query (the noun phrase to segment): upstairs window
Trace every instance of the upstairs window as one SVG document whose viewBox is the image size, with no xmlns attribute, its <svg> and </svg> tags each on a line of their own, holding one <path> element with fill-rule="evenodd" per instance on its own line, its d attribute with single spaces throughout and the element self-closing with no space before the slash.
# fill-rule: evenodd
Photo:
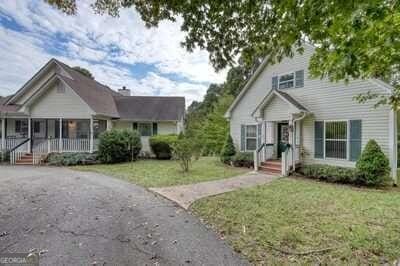
<svg viewBox="0 0 400 266">
<path fill-rule="evenodd" d="M 297 71 L 288 73 L 277 76 L 272 77 L 272 89 L 282 89 L 295 88 L 299 88 L 304 87 L 304 70 L 299 70 Z"/>
<path fill-rule="evenodd" d="M 286 74 L 279 76 L 279 89 L 283 89 L 290 88 L 294 87 L 294 80 L 295 76 L 293 71 L 292 73 Z"/>
</svg>

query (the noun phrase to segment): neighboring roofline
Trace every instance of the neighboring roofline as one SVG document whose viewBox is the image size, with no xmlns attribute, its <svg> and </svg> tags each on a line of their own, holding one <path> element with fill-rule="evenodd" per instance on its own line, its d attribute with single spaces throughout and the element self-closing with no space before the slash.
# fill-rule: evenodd
<svg viewBox="0 0 400 266">
<path fill-rule="evenodd" d="M 393 92 L 394 88 L 393 86 L 386 82 L 382 80 L 378 79 L 374 78 L 376 79 L 368 79 L 370 82 L 391 93 Z"/>
<path fill-rule="evenodd" d="M 257 106 L 251 114 L 251 116 L 255 116 L 253 115 L 263 106 L 268 103 L 268 102 L 274 95 L 277 96 L 285 102 L 292 106 L 297 110 L 300 112 L 302 112 L 309 113 L 309 112 L 305 107 L 301 108 L 300 108 L 294 104 L 282 95 L 279 92 L 279 91 L 273 89 L 269 91 L 269 92 Z"/>
<path fill-rule="evenodd" d="M 246 83 L 245 85 L 239 94 L 235 99 L 224 115 L 225 118 L 229 118 L 231 117 L 231 113 L 241 99 L 242 97 L 247 91 L 252 84 L 258 77 L 264 69 L 268 64 L 268 56 L 266 56 L 263 60 L 259 67 L 258 67 L 254 73 Z M 307 42 L 303 42 L 303 44 L 312 48 L 313 49 L 315 49 L 315 46 Z"/>
</svg>

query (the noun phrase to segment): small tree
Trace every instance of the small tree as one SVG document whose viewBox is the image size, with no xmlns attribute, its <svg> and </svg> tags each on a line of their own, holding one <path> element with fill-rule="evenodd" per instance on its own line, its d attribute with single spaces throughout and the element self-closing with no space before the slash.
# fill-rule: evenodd
<svg viewBox="0 0 400 266">
<path fill-rule="evenodd" d="M 224 145 L 222 149 L 220 158 L 223 163 L 230 163 L 232 158 L 235 154 L 236 153 L 234 145 L 233 140 L 230 134 L 228 132 Z"/>
<path fill-rule="evenodd" d="M 74 67 L 73 68 L 73 69 L 79 72 L 85 76 L 91 79 L 94 79 L 94 77 L 92 73 L 88 70 L 82 67 L 76 66 Z"/>
<path fill-rule="evenodd" d="M 125 129 L 121 131 L 121 135 L 123 138 L 127 146 L 127 148 L 130 154 L 130 160 L 133 161 L 137 160 L 137 158 L 139 154 L 142 147 L 139 131 L 129 129 Z"/>
<path fill-rule="evenodd" d="M 196 145 L 194 141 L 185 136 L 181 133 L 178 137 L 177 141 L 176 142 L 172 144 L 173 154 L 174 158 L 178 160 L 183 172 L 188 172 L 192 159 L 196 152 L 195 151 L 195 147 Z"/>
<path fill-rule="evenodd" d="M 358 179 L 361 184 L 372 186 L 377 186 L 387 184 L 390 180 L 390 170 L 389 161 L 385 154 L 382 151 L 380 147 L 376 141 L 372 139 L 373 140 L 369 140 L 356 164 Z"/>
</svg>

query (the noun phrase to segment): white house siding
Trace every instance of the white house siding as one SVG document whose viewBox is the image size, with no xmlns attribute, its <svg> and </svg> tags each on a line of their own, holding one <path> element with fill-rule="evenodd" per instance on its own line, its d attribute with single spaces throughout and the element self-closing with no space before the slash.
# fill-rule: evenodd
<svg viewBox="0 0 400 266">
<path fill-rule="evenodd" d="M 288 120 L 291 113 L 295 112 L 294 111 L 289 104 L 277 96 L 273 96 L 273 97 L 266 106 L 264 110 L 264 120 L 269 121 L 277 121 Z"/>
<path fill-rule="evenodd" d="M 16 103 L 21 105 L 34 94 L 39 89 L 55 74 L 55 72 L 54 68 L 53 68 L 42 76 L 41 78 L 36 81 L 35 82 L 32 87 L 28 90 L 22 95 L 21 96 Z"/>
<path fill-rule="evenodd" d="M 176 122 L 158 122 L 158 134 L 162 135 L 171 134 L 177 134 L 177 126 Z"/>
<path fill-rule="evenodd" d="M 44 94 L 35 101 L 30 108 L 30 113 L 32 118 L 72 118 L 89 119 L 93 113 L 89 107 L 73 90 L 66 86 L 65 87 L 65 92 L 61 93 L 57 92 L 57 87 L 53 86 Z"/>
<path fill-rule="evenodd" d="M 365 93 L 368 91 L 380 93 L 389 93 L 371 81 L 366 81 L 360 80 L 350 81 L 347 85 L 343 82 L 337 83 L 329 82 L 328 80 L 312 79 L 308 79 L 308 63 L 313 51 L 312 47 L 306 46 L 305 51 L 302 55 L 297 54 L 292 58 L 286 58 L 280 63 L 276 65 L 268 66 L 264 69 L 232 111 L 230 122 L 231 134 L 236 145 L 239 146 L 240 142 L 240 125 L 242 124 L 255 122 L 251 115 L 256 107 L 267 94 L 272 85 L 272 77 L 281 74 L 286 73 L 291 71 L 304 70 L 304 87 L 287 89 L 285 91 L 310 111 L 314 115 L 306 118 L 303 122 L 303 126 L 302 139 L 305 150 L 309 153 L 306 157 L 305 163 L 323 163 L 347 166 L 354 166 L 353 162 L 341 160 L 317 160 L 313 158 L 314 150 L 314 120 L 321 120 L 354 119 L 362 119 L 362 146 L 363 148 L 369 139 L 375 139 L 389 157 L 389 114 L 390 108 L 386 106 L 375 109 L 372 102 L 364 104 L 360 104 L 353 100 L 354 96 L 360 93 Z M 284 104 L 283 109 L 288 106 Z"/>
</svg>

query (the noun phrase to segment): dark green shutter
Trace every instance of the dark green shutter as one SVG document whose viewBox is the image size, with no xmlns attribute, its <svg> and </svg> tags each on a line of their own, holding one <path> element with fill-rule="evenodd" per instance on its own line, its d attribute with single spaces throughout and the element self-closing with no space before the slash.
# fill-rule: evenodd
<svg viewBox="0 0 400 266">
<path fill-rule="evenodd" d="M 245 132 L 245 125 L 241 125 L 241 151 L 245 151 L 246 143 L 245 144 L 246 139 Z"/>
<path fill-rule="evenodd" d="M 153 135 L 157 135 L 158 133 L 158 124 L 157 123 L 153 123 Z"/>
<path fill-rule="evenodd" d="M 314 152 L 314 157 L 317 158 L 323 158 L 324 156 L 324 122 L 319 121 L 315 121 L 315 127 L 314 131 L 315 135 Z"/>
<path fill-rule="evenodd" d="M 262 131 L 262 124 L 258 124 L 257 127 L 257 149 L 259 148 L 262 143 L 262 137 L 261 139 Z"/>
<path fill-rule="evenodd" d="M 272 89 L 278 89 L 278 76 L 274 76 L 273 78 L 272 76 Z"/>
<path fill-rule="evenodd" d="M 133 123 L 133 130 L 137 130 L 138 129 L 138 125 L 135 121 L 135 123 Z"/>
<path fill-rule="evenodd" d="M 350 160 L 353 161 L 357 161 L 361 153 L 361 147 L 362 139 L 361 141 L 362 135 L 362 124 L 361 120 L 351 120 L 350 123 Z"/>
<path fill-rule="evenodd" d="M 296 88 L 303 87 L 304 85 L 304 70 L 300 70 L 295 72 L 295 86 Z"/>
</svg>

